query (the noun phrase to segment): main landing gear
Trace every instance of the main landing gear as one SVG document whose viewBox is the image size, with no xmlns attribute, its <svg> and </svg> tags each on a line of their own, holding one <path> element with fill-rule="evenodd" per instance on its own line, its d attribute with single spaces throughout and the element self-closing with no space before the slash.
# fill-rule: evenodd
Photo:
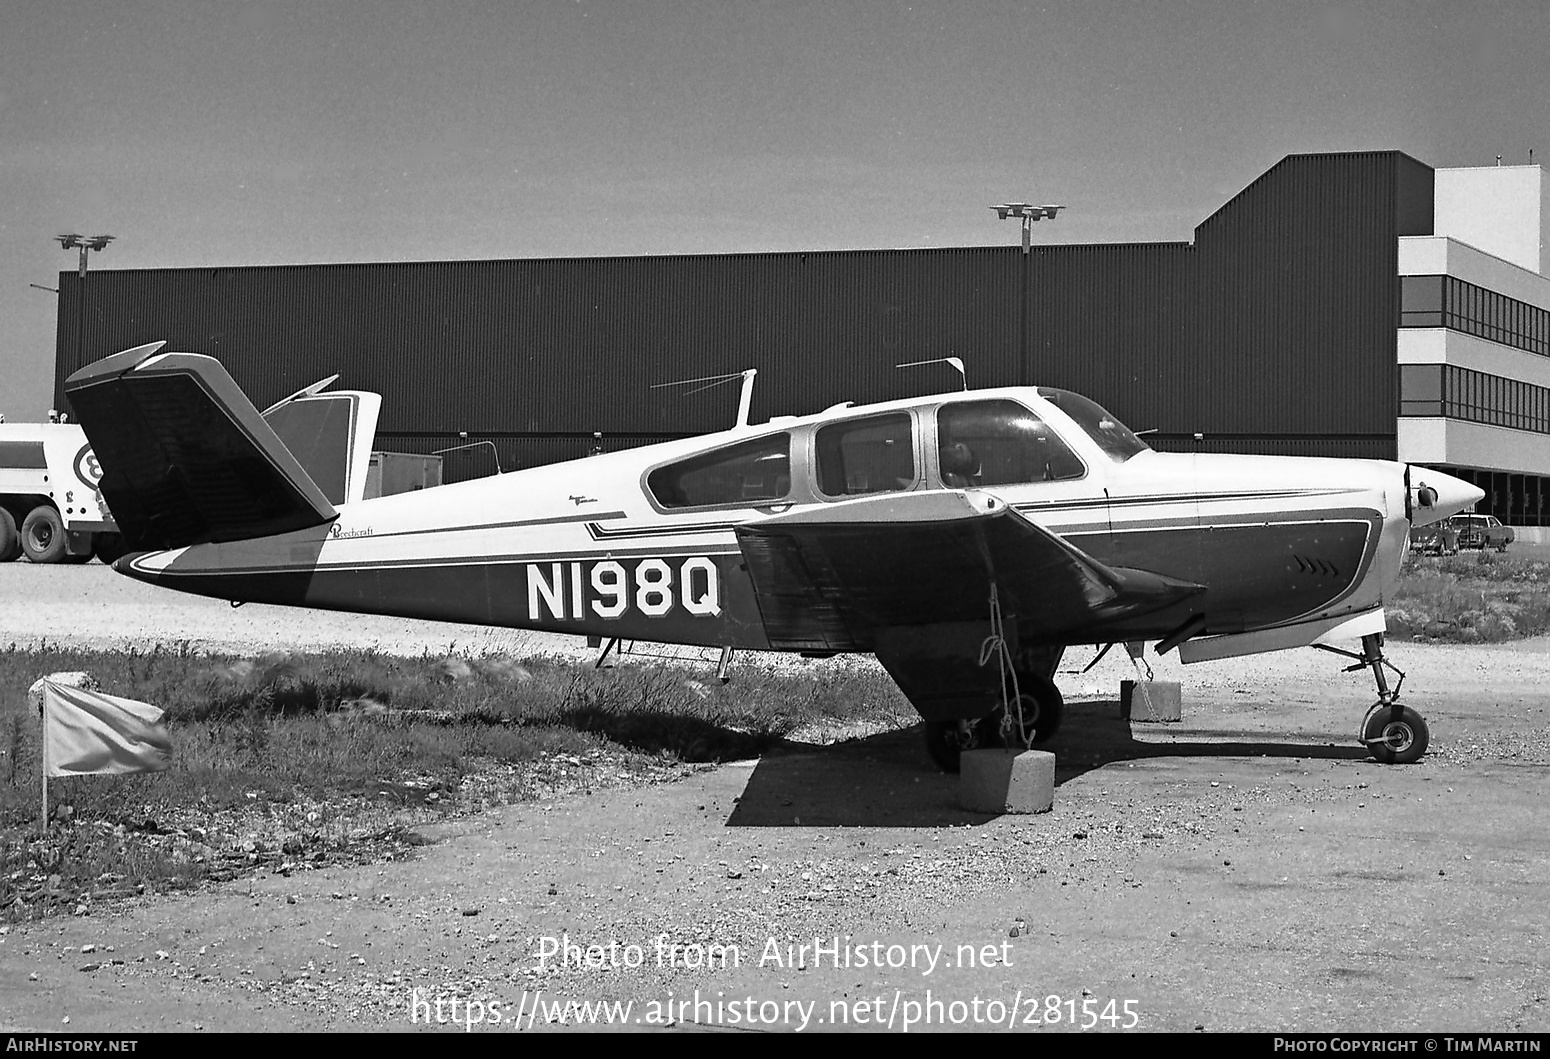
<svg viewBox="0 0 1550 1059">
<path fill-rule="evenodd" d="M 1388 764 L 1409 764 L 1419 760 L 1425 753 L 1429 744 L 1429 729 L 1420 714 L 1398 701 L 1405 674 L 1386 659 L 1382 653 L 1383 634 L 1373 634 L 1362 637 L 1362 650 L 1360 654 L 1324 645 L 1315 645 L 1326 651 L 1357 660 L 1344 671 L 1352 672 L 1367 668 L 1372 670 L 1378 691 L 1378 700 L 1366 713 L 1359 732 L 1359 741 L 1378 762 Z M 1399 675 L 1392 690 L 1388 685 L 1384 667 Z"/>
<path fill-rule="evenodd" d="M 1025 748 L 1029 743 L 1043 743 L 1056 735 L 1063 713 L 1063 698 L 1052 677 L 1037 671 L 1018 671 L 1020 693 L 1017 710 L 1009 718 L 1000 706 L 982 718 L 925 722 L 925 734 L 929 756 L 944 772 L 955 773 L 960 770 L 960 756 L 964 751 L 1004 746 L 1015 749 Z"/>
</svg>

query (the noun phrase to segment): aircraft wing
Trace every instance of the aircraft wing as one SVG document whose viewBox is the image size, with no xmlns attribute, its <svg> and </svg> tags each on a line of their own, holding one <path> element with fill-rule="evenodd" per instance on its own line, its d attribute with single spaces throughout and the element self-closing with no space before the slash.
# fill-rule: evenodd
<svg viewBox="0 0 1550 1059">
<path fill-rule="evenodd" d="M 895 629 L 973 625 L 988 635 L 990 584 L 995 583 L 1004 618 L 1026 637 L 1080 643 L 1085 633 L 1111 621 L 1162 607 L 1202 590 L 1202 586 L 1148 572 L 1106 566 L 1015 511 L 995 496 L 978 491 L 929 491 L 873 496 L 769 517 L 741 525 L 736 529 L 771 645 L 783 649 L 872 650 Z"/>
<path fill-rule="evenodd" d="M 163 549 L 268 536 L 325 524 L 336 517 L 336 510 L 217 360 L 203 355 L 160 352 L 161 342 L 118 353 L 79 370 L 66 381 L 65 390 L 103 471 L 100 488 L 127 543 L 134 549 Z"/>
</svg>

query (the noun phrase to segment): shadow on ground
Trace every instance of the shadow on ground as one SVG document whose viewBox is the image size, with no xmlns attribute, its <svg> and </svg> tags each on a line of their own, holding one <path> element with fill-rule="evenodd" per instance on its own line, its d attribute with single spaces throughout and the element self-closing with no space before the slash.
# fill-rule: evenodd
<svg viewBox="0 0 1550 1059">
<path fill-rule="evenodd" d="M 729 821 L 727 826 L 956 826 L 989 822 L 995 815 L 963 811 L 957 804 L 958 776 L 941 773 L 928 758 L 921 724 L 910 728 L 831 746 L 797 751 L 785 746 L 760 758 Z M 1120 719 L 1116 701 L 1068 703 L 1061 733 L 1041 748 L 1057 755 L 1056 786 L 1112 763 L 1168 758 L 1230 758 L 1257 757 L 1361 760 L 1365 755 L 1359 747 L 1267 740 L 1257 733 L 1150 725 L 1144 739 L 1137 739 L 1129 722 Z"/>
</svg>

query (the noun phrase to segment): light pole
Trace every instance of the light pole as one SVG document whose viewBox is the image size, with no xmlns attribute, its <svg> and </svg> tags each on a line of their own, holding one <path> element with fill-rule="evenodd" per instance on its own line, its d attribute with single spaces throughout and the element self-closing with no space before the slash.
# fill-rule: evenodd
<svg viewBox="0 0 1550 1059">
<path fill-rule="evenodd" d="M 1000 219 L 1017 218 L 1021 219 L 1022 241 L 1022 253 L 1020 273 L 1018 340 L 1018 380 L 1020 385 L 1028 385 L 1027 344 L 1028 280 L 1029 259 L 1031 247 L 1031 224 L 1045 218 L 1053 220 L 1064 206 L 1057 204 L 1036 205 L 1023 202 L 1009 202 L 988 207 L 996 212 Z"/>
<path fill-rule="evenodd" d="M 112 235 L 97 235 L 86 237 L 76 233 L 70 233 L 54 237 L 64 250 L 79 248 L 79 274 L 77 300 L 77 355 L 76 368 L 83 366 L 84 348 L 84 305 L 85 293 L 84 284 L 88 269 L 88 253 L 93 250 L 101 252 L 116 237 Z"/>
</svg>

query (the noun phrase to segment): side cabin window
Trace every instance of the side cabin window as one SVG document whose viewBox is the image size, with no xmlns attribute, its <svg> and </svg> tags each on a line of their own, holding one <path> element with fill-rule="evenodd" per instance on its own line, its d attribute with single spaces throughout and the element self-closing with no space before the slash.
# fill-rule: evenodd
<svg viewBox="0 0 1550 1059">
<path fill-rule="evenodd" d="M 1050 426 L 1028 407 L 1005 399 L 954 403 L 942 406 L 937 412 L 939 468 L 943 484 L 951 489 L 1077 479 L 1086 475 L 1085 465 Z"/>
<path fill-rule="evenodd" d="M 782 433 L 735 444 L 654 469 L 647 477 L 648 490 L 659 505 L 669 509 L 708 506 L 767 503 L 784 499 L 790 491 L 790 435 Z"/>
<path fill-rule="evenodd" d="M 912 418 L 907 412 L 866 417 L 818 428 L 815 437 L 819 490 L 827 496 L 842 496 L 906 490 L 912 488 L 916 481 Z"/>
</svg>

